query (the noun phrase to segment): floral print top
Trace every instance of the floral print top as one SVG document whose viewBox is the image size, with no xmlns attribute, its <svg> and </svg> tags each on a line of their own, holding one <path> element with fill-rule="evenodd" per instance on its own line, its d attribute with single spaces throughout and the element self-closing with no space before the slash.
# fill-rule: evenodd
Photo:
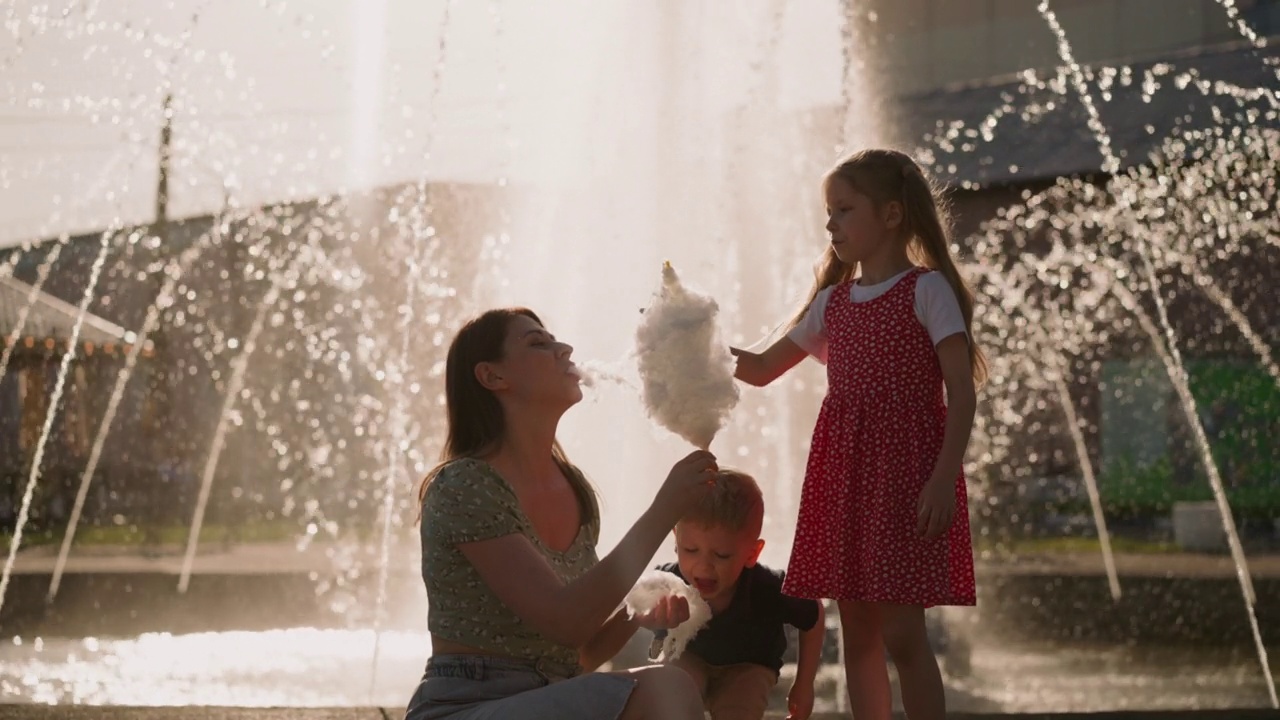
<svg viewBox="0 0 1280 720">
<path fill-rule="evenodd" d="M 436 636 L 497 654 L 534 661 L 543 660 L 571 666 L 578 665 L 578 650 L 555 643 L 524 623 L 495 596 L 456 545 L 518 533 L 524 535 L 544 557 L 564 582 L 571 582 L 598 563 L 596 548 L 599 532 L 599 510 L 594 504 L 580 513 L 584 523 L 570 547 L 563 554 L 546 546 L 534 531 L 511 487 L 493 468 L 482 460 L 467 458 L 447 463 L 429 484 L 423 504 L 421 529 L 422 571 L 428 599 L 428 629 Z"/>
</svg>

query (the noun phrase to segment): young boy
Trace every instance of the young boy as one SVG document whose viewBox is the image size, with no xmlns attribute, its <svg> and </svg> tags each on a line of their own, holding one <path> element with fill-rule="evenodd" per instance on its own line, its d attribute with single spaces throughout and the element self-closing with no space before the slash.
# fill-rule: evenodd
<svg viewBox="0 0 1280 720">
<path fill-rule="evenodd" d="M 688 672 L 697 683 L 713 720 L 757 720 L 763 717 L 787 647 L 783 624 L 790 624 L 800 630 L 796 678 L 788 696 L 789 718 L 807 720 L 813 709 L 814 685 L 824 634 L 823 609 L 818 601 L 788 597 L 780 593 L 784 574 L 756 563 L 765 541 L 760 538 L 764 511 L 762 494 L 756 482 L 744 473 L 723 469 L 718 473 L 713 490 L 674 527 L 678 562 L 662 565 L 657 568 L 680 576 L 707 601 L 713 613 L 712 618 L 691 641 L 676 663 Z"/>
</svg>

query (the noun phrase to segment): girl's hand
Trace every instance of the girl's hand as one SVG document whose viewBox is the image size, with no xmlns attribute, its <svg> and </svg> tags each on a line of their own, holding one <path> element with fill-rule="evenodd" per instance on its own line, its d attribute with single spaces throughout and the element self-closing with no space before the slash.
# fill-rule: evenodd
<svg viewBox="0 0 1280 720">
<path fill-rule="evenodd" d="M 788 709 L 787 720 L 808 720 L 812 713 L 814 704 L 814 686 L 810 683 L 796 682 L 789 692 L 787 702 Z"/>
<path fill-rule="evenodd" d="M 949 528 L 956 512 L 956 500 L 955 479 L 936 476 L 928 481 L 920 495 L 918 507 L 918 532 L 927 539 L 933 539 L 938 537 Z"/>
<path fill-rule="evenodd" d="M 690 618 L 690 612 L 687 599 L 681 596 L 671 595 L 661 599 L 652 610 L 634 618 L 640 626 L 651 631 L 671 629 L 676 627 Z"/>
<path fill-rule="evenodd" d="M 664 515 L 672 525 L 701 497 L 709 490 L 715 479 L 718 468 L 715 457 L 712 453 L 704 450 L 698 450 L 689 454 L 674 465 L 654 500 L 653 507 Z"/>
<path fill-rule="evenodd" d="M 788 337 L 784 336 L 760 353 L 730 346 L 729 350 L 735 361 L 734 377 L 750 385 L 761 387 L 768 385 L 797 364 L 806 357 L 808 353 Z"/>
</svg>

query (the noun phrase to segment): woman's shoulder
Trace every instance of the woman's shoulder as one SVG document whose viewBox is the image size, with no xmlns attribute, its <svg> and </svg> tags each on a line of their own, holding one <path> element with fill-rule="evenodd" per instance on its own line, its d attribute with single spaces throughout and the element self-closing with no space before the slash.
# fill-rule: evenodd
<svg viewBox="0 0 1280 720">
<path fill-rule="evenodd" d="M 493 474 L 492 467 L 487 463 L 477 458 L 469 457 L 465 457 L 447 461 L 441 464 L 436 472 L 434 482 L 456 482 L 462 479 L 472 479 Z"/>
<path fill-rule="evenodd" d="M 488 463 L 477 458 L 459 458 L 442 464 L 428 484 L 426 492 L 427 501 L 437 494 L 462 495 L 478 498 L 489 497 L 504 499 L 515 496 L 509 486 Z"/>
<path fill-rule="evenodd" d="M 520 510 L 518 501 L 513 491 L 491 466 L 481 460 L 468 458 L 448 462 L 441 466 L 428 483 L 422 506 L 422 522 L 424 543 L 430 538 L 447 545 L 478 541 L 522 531 L 526 522 Z"/>
</svg>

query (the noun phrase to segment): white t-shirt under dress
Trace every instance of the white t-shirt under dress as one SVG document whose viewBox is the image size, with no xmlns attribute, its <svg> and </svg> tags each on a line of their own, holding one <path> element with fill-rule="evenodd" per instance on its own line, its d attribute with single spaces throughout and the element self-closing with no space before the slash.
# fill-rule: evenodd
<svg viewBox="0 0 1280 720">
<path fill-rule="evenodd" d="M 931 271 L 920 276 L 916 283 L 914 303 L 915 314 L 928 333 L 935 346 L 943 339 L 954 334 L 966 332 L 964 318 L 954 291 L 941 272 Z M 825 312 L 832 292 L 836 286 L 830 286 L 819 291 L 801 321 L 786 336 L 824 365 L 827 359 L 827 330 L 825 326 Z M 855 303 L 867 302 L 882 295 L 913 271 L 909 269 L 881 283 L 865 286 L 855 282 L 850 287 L 851 301 Z"/>
</svg>

